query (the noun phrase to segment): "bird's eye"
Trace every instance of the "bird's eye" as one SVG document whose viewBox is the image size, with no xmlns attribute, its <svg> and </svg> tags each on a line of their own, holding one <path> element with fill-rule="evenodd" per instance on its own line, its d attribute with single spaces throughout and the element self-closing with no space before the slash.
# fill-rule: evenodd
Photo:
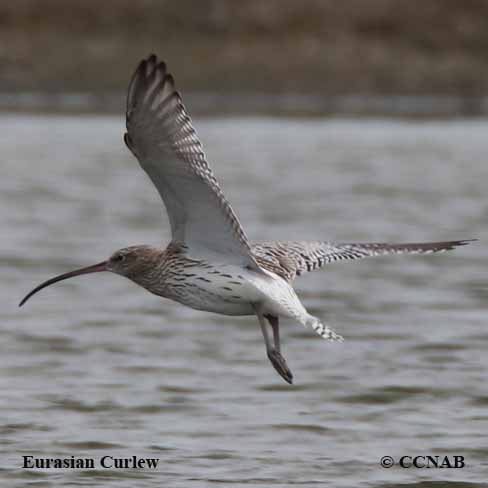
<svg viewBox="0 0 488 488">
<path fill-rule="evenodd" d="M 125 258 L 125 256 L 121 254 L 117 254 L 113 259 L 114 261 L 119 262 L 123 261 Z"/>
</svg>

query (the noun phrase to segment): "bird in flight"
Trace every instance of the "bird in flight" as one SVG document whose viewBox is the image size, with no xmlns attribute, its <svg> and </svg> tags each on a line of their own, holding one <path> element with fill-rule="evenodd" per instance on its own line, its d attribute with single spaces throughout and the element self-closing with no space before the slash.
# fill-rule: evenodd
<svg viewBox="0 0 488 488">
<path fill-rule="evenodd" d="M 130 82 L 127 99 L 125 143 L 154 184 L 166 207 L 173 238 L 166 248 L 138 245 L 119 249 L 105 261 L 57 276 L 42 283 L 25 296 L 19 306 L 44 287 L 65 279 L 88 273 L 107 271 L 126 277 L 156 295 L 173 300 L 194 309 L 233 316 L 256 315 L 262 332 L 268 358 L 285 381 L 292 383 L 292 374 L 281 352 L 279 318 L 291 318 L 305 326 L 311 326 L 323 339 L 342 342 L 342 337 L 306 310 L 293 289 L 293 282 L 296 277 L 335 261 L 358 259 L 389 254 L 424 254 L 448 250 L 467 244 L 467 240 L 439 242 L 394 244 L 380 243 L 333 243 L 325 241 L 272 241 L 252 243 L 248 238 L 208 164 L 199 139 L 166 64 L 152 55 L 139 64 Z"/>
</svg>

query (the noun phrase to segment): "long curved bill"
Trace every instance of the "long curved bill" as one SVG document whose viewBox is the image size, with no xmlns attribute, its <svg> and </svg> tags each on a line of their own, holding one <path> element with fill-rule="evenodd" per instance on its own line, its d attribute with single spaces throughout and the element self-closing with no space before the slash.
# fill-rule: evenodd
<svg viewBox="0 0 488 488">
<path fill-rule="evenodd" d="M 42 283 L 35 288 L 26 295 L 22 300 L 19 305 L 20 308 L 29 298 L 42 289 L 57 282 L 70 278 L 84 274 L 105 271 L 107 270 L 106 266 L 108 261 L 103 261 L 103 262 L 76 270 L 57 276 L 46 281 Z"/>
</svg>

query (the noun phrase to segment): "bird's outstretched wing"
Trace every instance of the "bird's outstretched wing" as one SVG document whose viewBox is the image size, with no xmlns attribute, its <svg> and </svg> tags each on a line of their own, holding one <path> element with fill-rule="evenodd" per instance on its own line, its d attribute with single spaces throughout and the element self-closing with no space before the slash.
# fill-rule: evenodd
<svg viewBox="0 0 488 488">
<path fill-rule="evenodd" d="M 225 261 L 257 267 L 251 252 L 248 240 L 237 218 L 225 197 L 207 162 L 200 142 L 179 94 L 175 89 L 174 79 L 168 72 L 164 62 L 158 62 L 156 56 L 152 55 L 140 63 L 133 77 L 128 90 L 126 120 L 127 130 L 124 140 L 156 187 L 163 200 L 167 210 L 172 231 L 172 241 L 185 244 L 194 251 L 218 253 Z"/>
<path fill-rule="evenodd" d="M 468 244 L 472 240 L 438 242 L 394 244 L 380 243 L 334 243 L 315 241 L 273 241 L 257 243 L 251 247 L 259 264 L 264 268 L 274 272 L 289 281 L 306 272 L 312 271 L 334 261 L 359 259 L 367 257 L 391 254 L 425 254 L 450 250 L 456 247 Z"/>
</svg>

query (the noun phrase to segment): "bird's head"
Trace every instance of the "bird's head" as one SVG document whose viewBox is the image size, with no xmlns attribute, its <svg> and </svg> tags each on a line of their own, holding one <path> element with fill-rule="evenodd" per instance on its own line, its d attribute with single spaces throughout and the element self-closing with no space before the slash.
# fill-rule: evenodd
<svg viewBox="0 0 488 488">
<path fill-rule="evenodd" d="M 105 262 L 105 266 L 106 270 L 124 276 L 128 276 L 132 273 L 134 268 L 137 267 L 139 254 L 137 251 L 138 246 L 134 246 L 130 247 L 124 248 L 118 250 L 111 255 L 109 259 Z"/>
<path fill-rule="evenodd" d="M 161 251 L 150 246 L 141 245 L 139 246 L 132 246 L 120 249 L 112 254 L 109 259 L 93 265 L 65 273 L 52 278 L 40 284 L 25 296 L 18 306 L 22 306 L 29 298 L 42 289 L 55 283 L 63 280 L 85 274 L 106 271 L 112 272 L 138 282 L 138 277 L 146 274 L 147 270 L 151 268 L 154 261 L 161 253 Z"/>
</svg>

